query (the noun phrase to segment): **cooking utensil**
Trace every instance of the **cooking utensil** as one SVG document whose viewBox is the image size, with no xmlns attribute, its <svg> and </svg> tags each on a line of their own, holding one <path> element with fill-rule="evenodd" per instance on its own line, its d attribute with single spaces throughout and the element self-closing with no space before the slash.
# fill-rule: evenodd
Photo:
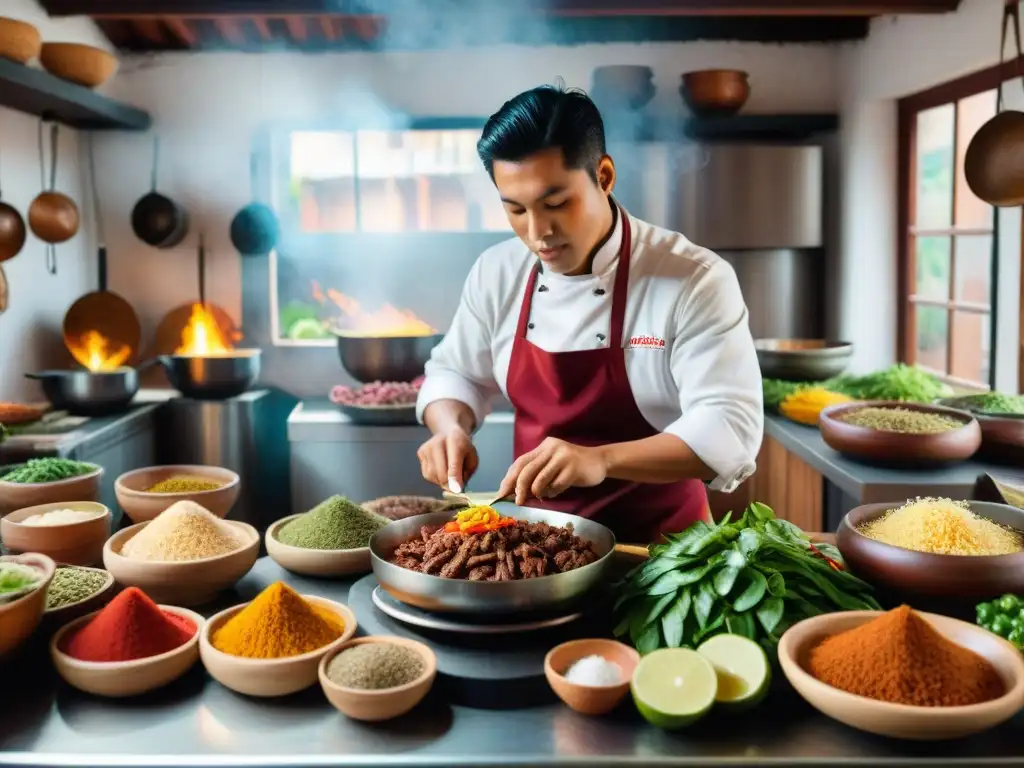
<svg viewBox="0 0 1024 768">
<path fill-rule="evenodd" d="M 1003 110 L 1003 81 L 997 88 L 997 114 L 987 122 L 974 134 L 965 153 L 964 172 L 969 187 L 976 196 L 994 206 L 1016 206 L 1024 203 L 1024 112 L 1016 110 Z M 1001 34 L 1000 66 L 1003 62 L 1008 28 L 1012 22 L 1017 54 L 1017 77 L 1024 77 L 1024 70 L 1021 66 L 1022 49 L 1020 27 L 1019 0 L 1005 0 Z"/>
<path fill-rule="evenodd" d="M 721 69 L 711 69 L 684 73 L 681 77 L 682 82 L 679 91 L 685 103 L 694 114 L 702 117 L 727 116 L 735 114 L 743 107 L 750 95 L 749 73 L 741 70 Z"/>
<path fill-rule="evenodd" d="M 797 381 L 815 381 L 828 379 L 840 374 L 846 369 L 853 354 L 853 344 L 848 342 L 817 339 L 756 339 L 755 343 L 756 353 L 763 378 L 781 379 Z"/>
<path fill-rule="evenodd" d="M 232 243 L 242 256 L 266 255 L 275 248 L 280 236 L 280 227 L 276 213 L 267 205 L 259 201 L 256 184 L 256 176 L 257 154 L 253 152 L 250 159 L 250 178 L 254 201 L 243 208 L 235 215 L 230 226 L 230 235 Z"/>
<path fill-rule="evenodd" d="M 424 368 L 433 348 L 443 339 L 443 334 L 397 337 L 347 335 L 343 332 L 334 331 L 337 338 L 338 355 L 344 368 L 353 378 L 362 383 L 377 381 L 410 382 L 424 373 Z"/>
<path fill-rule="evenodd" d="M 230 355 L 215 356 L 161 355 L 159 359 L 172 386 L 185 397 L 201 400 L 223 400 L 243 394 L 251 387 L 259 375 L 261 350 L 257 349 L 234 350 Z"/>
<path fill-rule="evenodd" d="M 47 243 L 46 258 L 47 269 L 51 275 L 57 274 L 56 251 L 55 244 L 66 242 L 77 233 L 80 225 L 80 217 L 77 205 L 70 197 L 56 191 L 56 180 L 58 164 L 59 130 L 57 123 L 50 123 L 51 164 L 48 190 L 47 185 L 45 155 L 44 126 L 45 120 L 40 120 L 38 136 L 42 192 L 31 203 L 28 214 L 30 228 L 37 237 Z"/>
<path fill-rule="evenodd" d="M 0 266 L 0 313 L 3 313 L 8 307 L 9 288 L 4 270 Z"/>
<path fill-rule="evenodd" d="M 138 200 L 133 209 L 131 217 L 133 230 L 138 238 L 149 245 L 163 249 L 175 247 L 184 239 L 188 232 L 189 224 L 188 214 L 178 203 L 157 191 L 157 185 L 159 161 L 159 138 L 154 135 L 151 178 L 151 191 Z"/>
<path fill-rule="evenodd" d="M 139 372 L 154 364 L 156 360 L 148 360 L 135 368 L 125 367 L 110 371 L 95 372 L 86 370 L 47 370 L 36 373 L 26 373 L 24 377 L 40 381 L 44 394 L 55 410 L 65 410 L 74 415 L 97 417 L 122 412 L 127 409 L 139 389 Z"/>
<path fill-rule="evenodd" d="M 0 192 L 0 262 L 13 258 L 22 250 L 27 236 L 27 231 L 24 219 L 14 207 L 2 201 L 2 192 Z"/>
<path fill-rule="evenodd" d="M 88 367 L 90 361 L 81 359 L 81 352 L 77 356 L 74 351 L 86 348 L 85 335 L 91 332 L 101 335 L 112 347 L 126 348 L 131 351 L 123 363 L 130 364 L 138 350 L 141 342 L 141 323 L 132 306 L 120 295 L 107 290 L 108 271 L 107 254 L 94 159 L 93 137 L 91 132 L 88 136 L 88 159 L 94 222 L 98 243 L 98 290 L 87 294 L 76 300 L 64 316 L 63 333 L 65 345 L 82 365 Z"/>
<path fill-rule="evenodd" d="M 500 501 L 497 508 L 502 514 L 529 522 L 543 522 L 555 526 L 573 525 L 576 535 L 592 543 L 600 557 L 598 561 L 571 571 L 536 578 L 502 582 L 475 582 L 459 579 L 447 579 L 410 570 L 388 562 L 396 547 L 418 535 L 422 526 L 441 526 L 452 519 L 451 513 L 446 511 L 416 516 L 393 522 L 372 536 L 370 542 L 371 561 L 375 577 L 383 588 L 401 602 L 434 612 L 463 613 L 514 613 L 569 606 L 584 598 L 603 578 L 611 564 L 616 538 L 608 528 L 591 520 L 559 512 L 522 507 Z"/>
</svg>

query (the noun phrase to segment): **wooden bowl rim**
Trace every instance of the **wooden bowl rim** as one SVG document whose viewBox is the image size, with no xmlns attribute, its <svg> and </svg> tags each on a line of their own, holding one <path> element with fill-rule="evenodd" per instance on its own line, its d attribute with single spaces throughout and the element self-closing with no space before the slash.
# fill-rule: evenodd
<svg viewBox="0 0 1024 768">
<path fill-rule="evenodd" d="M 121 474 L 115 481 L 115 490 L 127 496 L 143 500 L 168 499 L 179 500 L 190 500 L 194 497 L 203 497 L 222 492 L 240 485 L 240 475 L 236 472 L 227 468 L 210 465 L 158 465 L 132 470 Z M 124 480 L 132 476 L 163 469 L 173 470 L 169 476 L 192 473 L 192 476 L 213 478 L 215 476 L 203 472 L 211 469 L 228 474 L 232 477 L 223 485 L 217 488 L 198 491 L 185 491 L 168 493 L 150 492 L 131 488 L 124 484 Z"/>
<path fill-rule="evenodd" d="M 139 533 L 142 527 L 150 524 L 154 520 L 149 520 L 134 524 L 118 531 L 109 537 L 104 544 L 104 557 L 111 556 L 141 567 L 155 567 L 166 568 L 170 567 L 185 568 L 197 565 L 206 565 L 235 556 L 254 548 L 258 550 L 261 540 L 259 533 L 252 525 L 244 522 L 218 518 L 223 523 L 241 528 L 249 535 L 251 540 L 232 551 L 216 556 L 190 560 L 142 560 L 131 558 L 121 554 L 121 549 L 125 543 Z M 113 548 L 113 543 L 117 538 L 119 547 L 116 552 Z"/>
<path fill-rule="evenodd" d="M 87 597 L 75 602 L 55 608 L 48 608 L 44 607 L 44 615 L 49 616 L 57 616 L 62 612 L 79 606 L 103 594 L 109 590 L 114 586 L 116 581 L 112 573 L 106 569 L 58 562 L 56 565 L 55 572 L 61 568 L 70 568 L 93 571 L 106 574 L 106 581 L 97 591 Z"/>
<path fill-rule="evenodd" d="M 975 417 L 967 412 L 936 405 L 912 402 L 877 400 L 855 400 L 851 402 L 837 403 L 826 407 L 819 413 L 819 428 L 845 432 L 847 437 L 875 440 L 883 436 L 889 440 L 898 440 L 904 443 L 934 442 L 938 441 L 958 444 L 965 441 L 976 430 L 980 442 L 980 425 Z M 906 433 L 890 432 L 848 423 L 837 417 L 843 413 L 865 409 L 866 408 L 894 409 L 901 408 L 918 412 L 949 416 L 963 422 L 960 427 L 937 433 Z"/>
<path fill-rule="evenodd" d="M 109 521 L 112 517 L 111 509 L 100 502 L 88 501 L 66 501 L 64 502 L 52 502 L 25 507 L 13 510 L 0 518 L 5 525 L 9 525 L 25 531 L 38 530 L 59 531 L 95 523 L 100 520 Z M 10 520 L 13 515 L 24 513 L 23 519 L 30 517 L 40 509 L 45 508 L 49 511 L 64 508 L 67 504 L 86 505 L 92 505 L 100 508 L 101 514 L 75 522 L 46 526 L 27 526 L 20 520 Z"/>
<path fill-rule="evenodd" d="M 306 512 L 287 516 L 276 521 L 267 529 L 265 536 L 267 540 L 273 539 L 275 545 L 288 551 L 290 555 L 299 556 L 309 553 L 318 553 L 327 555 L 334 554 L 354 554 L 365 555 L 369 553 L 370 546 L 347 549 L 318 549 L 299 547 L 281 542 L 277 534 L 284 525 L 308 513 Z"/>
<path fill-rule="evenodd" d="M 552 660 L 556 654 L 576 649 L 584 644 L 598 643 L 606 647 L 616 647 L 622 649 L 632 659 L 635 665 L 639 664 L 640 654 L 633 648 L 619 641 L 606 638 L 579 638 L 558 644 L 545 655 L 544 664 L 545 671 L 553 676 L 566 685 L 581 690 L 605 691 L 614 690 L 630 684 L 631 676 L 626 676 L 621 682 L 608 685 L 585 685 L 569 681 L 562 672 L 556 670 L 552 664 Z M 602 653 L 598 652 L 594 655 L 599 655 L 607 661 L 611 661 Z M 583 656 L 574 656 L 572 663 L 580 660 Z"/>
<path fill-rule="evenodd" d="M 324 688 L 333 690 L 351 696 L 361 696 L 370 699 L 379 699 L 411 691 L 427 682 L 436 676 L 436 654 L 429 646 L 417 640 L 396 636 L 368 636 L 350 639 L 331 649 L 321 660 L 318 667 L 318 676 Z M 409 648 L 420 654 L 425 664 L 424 672 L 412 681 L 396 687 L 370 690 L 341 686 L 330 679 L 327 674 L 327 667 L 334 658 L 343 651 L 359 645 L 378 644 L 388 643 Z"/>
<path fill-rule="evenodd" d="M 6 481 L 0 478 L 0 488 L 28 488 L 37 489 L 47 487 L 57 487 L 63 484 L 69 484 L 85 480 L 99 478 L 106 471 L 103 467 L 92 462 L 79 462 L 79 463 L 93 466 L 95 469 L 89 472 L 60 480 L 38 483 L 21 483 Z M 28 462 L 21 462 L 9 466 L 22 467 Z"/>
</svg>

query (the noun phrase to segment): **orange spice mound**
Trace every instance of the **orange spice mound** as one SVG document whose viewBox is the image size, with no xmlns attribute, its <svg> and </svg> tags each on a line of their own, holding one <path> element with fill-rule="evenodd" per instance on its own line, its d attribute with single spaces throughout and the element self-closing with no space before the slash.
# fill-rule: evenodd
<svg viewBox="0 0 1024 768">
<path fill-rule="evenodd" d="M 825 639 L 811 650 L 807 670 L 818 680 L 846 692 L 885 702 L 928 707 L 973 705 L 999 698 L 1006 690 L 994 666 L 977 654 L 946 639 L 931 624 L 904 605 L 860 626 Z"/>
</svg>

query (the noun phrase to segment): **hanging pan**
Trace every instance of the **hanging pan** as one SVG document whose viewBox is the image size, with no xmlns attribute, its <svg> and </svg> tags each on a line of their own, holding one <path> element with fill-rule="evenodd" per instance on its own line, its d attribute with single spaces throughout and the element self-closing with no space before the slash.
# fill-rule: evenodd
<svg viewBox="0 0 1024 768">
<path fill-rule="evenodd" d="M 267 255 L 276 247 L 280 234 L 278 218 L 271 207 L 259 201 L 256 186 L 256 174 L 257 154 L 253 152 L 250 158 L 250 179 L 254 201 L 243 208 L 235 215 L 230 226 L 230 238 L 235 247 L 242 256 L 252 256 Z"/>
<path fill-rule="evenodd" d="M 48 189 L 46 171 L 44 129 L 45 119 L 39 122 L 39 147 L 42 191 L 31 203 L 28 214 L 29 226 L 36 237 L 48 244 L 46 254 L 46 262 L 49 273 L 55 275 L 57 271 L 55 244 L 66 242 L 77 234 L 80 224 L 80 217 L 77 205 L 70 197 L 56 191 L 56 182 L 58 162 L 59 130 L 56 123 L 50 124 L 51 164 Z"/>
<path fill-rule="evenodd" d="M 97 370 L 97 361 L 91 357 L 98 354 L 105 363 L 104 369 L 130 365 L 141 344 L 141 324 L 131 305 L 121 296 L 108 290 L 107 254 L 94 158 L 93 135 L 88 135 L 88 160 L 94 222 L 98 243 L 98 290 L 78 298 L 65 314 L 63 325 L 64 344 L 79 363 L 90 370 Z"/>
<path fill-rule="evenodd" d="M 997 92 L 997 114 L 981 127 L 972 138 L 965 155 L 964 172 L 969 187 L 978 198 L 994 206 L 1006 207 L 1024 204 L 1024 112 L 1016 110 L 1003 110 L 1003 84 L 1001 80 Z M 1019 0 L 1005 0 L 1000 47 L 1000 70 L 1003 63 L 1007 32 L 1012 22 L 1016 47 L 1017 77 L 1024 75 L 1021 66 L 1022 51 L 1020 25 Z"/>
<path fill-rule="evenodd" d="M 0 193 L 0 263 L 16 256 L 22 249 L 26 240 L 27 230 L 24 218 L 12 205 L 2 201 L 2 193 Z"/>
<path fill-rule="evenodd" d="M 151 178 L 151 191 L 138 200 L 132 211 L 131 218 L 133 231 L 139 239 L 151 246 L 163 249 L 173 248 L 182 242 L 188 233 L 189 223 L 187 211 L 175 201 L 157 191 L 157 179 L 159 163 L 159 138 L 154 136 Z"/>
</svg>

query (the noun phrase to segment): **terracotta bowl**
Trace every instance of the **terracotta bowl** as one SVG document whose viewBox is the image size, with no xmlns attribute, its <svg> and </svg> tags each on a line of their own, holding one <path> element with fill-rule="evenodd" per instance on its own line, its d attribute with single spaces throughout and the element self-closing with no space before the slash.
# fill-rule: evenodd
<svg viewBox="0 0 1024 768">
<path fill-rule="evenodd" d="M 839 453 L 863 462 L 899 466 L 924 466 L 962 461 L 971 457 L 981 445 L 981 430 L 978 421 L 965 412 L 939 406 L 910 403 L 882 401 L 863 401 L 833 405 L 824 409 L 819 416 L 819 426 L 824 442 Z M 893 433 L 845 423 L 840 417 L 866 407 L 897 408 L 948 416 L 963 421 L 963 426 L 943 433 L 922 435 Z"/>
<path fill-rule="evenodd" d="M 236 472 L 220 467 L 197 465 L 166 465 L 142 468 L 125 473 L 118 477 L 114 485 L 115 495 L 126 516 L 136 523 L 151 520 L 177 501 L 188 500 L 201 505 L 217 517 L 225 518 L 237 500 L 240 490 L 240 478 Z M 205 491 L 174 493 L 150 493 L 145 490 L 159 482 L 175 475 L 185 475 L 223 483 L 222 487 Z"/>
<path fill-rule="evenodd" d="M 750 95 L 749 75 L 746 71 L 726 69 L 711 69 L 685 73 L 681 77 L 682 82 L 680 93 L 685 103 L 692 113 L 699 116 L 726 116 L 736 114 L 743 107 Z"/>
<path fill-rule="evenodd" d="M 255 563 L 259 553 L 260 535 L 251 525 L 236 521 L 223 521 L 226 525 L 231 526 L 244 544 L 234 551 L 220 556 L 188 561 L 146 561 L 129 558 L 120 554 L 125 543 L 143 529 L 149 523 L 140 523 L 121 530 L 108 539 L 103 550 L 104 567 L 113 574 L 118 583 L 124 586 L 137 586 L 155 601 L 192 607 L 209 602 L 220 592 L 232 586 L 247 573 Z"/>
<path fill-rule="evenodd" d="M 100 481 L 104 471 L 102 467 L 95 465 L 95 470 L 86 474 L 64 480 L 47 483 L 18 483 L 6 482 L 0 479 L 0 514 L 4 515 L 20 509 L 49 503 L 79 501 L 98 501 L 100 494 Z M 18 465 L 13 465 L 5 468 L 5 472 L 13 469 Z"/>
<path fill-rule="evenodd" d="M 826 614 L 799 622 L 784 633 L 778 648 L 779 661 L 785 675 L 797 692 L 810 704 L 824 714 L 857 729 L 894 738 L 925 740 L 958 738 L 988 730 L 1010 719 L 1024 707 L 1024 660 L 1019 652 L 1005 640 L 986 630 L 966 622 L 930 613 L 918 613 L 947 639 L 976 653 L 989 661 L 996 669 L 1006 686 L 1006 693 L 998 699 L 977 705 L 950 707 L 920 707 L 881 702 L 845 692 L 817 680 L 806 671 L 807 659 L 812 648 L 824 638 L 859 626 L 882 614 L 876 611 L 856 611 Z"/>
<path fill-rule="evenodd" d="M 292 515 L 275 522 L 267 531 L 265 535 L 266 548 L 270 557 L 282 567 L 291 572 L 310 576 L 333 577 L 368 573 L 372 570 L 369 546 L 346 550 L 321 550 L 301 548 L 284 544 L 276 538 L 279 531 L 288 523 L 302 515 Z"/>
<path fill-rule="evenodd" d="M 0 605 L 0 658 L 14 650 L 33 633 L 41 621 L 45 607 L 47 589 L 55 571 L 56 565 L 52 559 L 41 554 L 29 553 L 29 554 L 0 557 L 0 562 L 7 561 L 33 566 L 43 571 L 44 575 L 36 589 L 20 598 L 11 602 Z"/>
<path fill-rule="evenodd" d="M 160 605 L 160 609 L 186 618 L 195 623 L 197 630 L 190 640 L 177 648 L 162 654 L 138 660 L 123 662 L 88 662 L 75 659 L 61 650 L 62 640 L 95 616 L 98 611 L 79 618 L 59 629 L 50 640 L 50 655 L 59 674 L 70 685 L 88 693 L 108 697 L 126 697 L 138 695 L 163 687 L 184 675 L 199 658 L 199 637 L 206 621 L 197 613 L 176 606 Z"/>
<path fill-rule="evenodd" d="M 991 416 L 980 414 L 972 414 L 977 420 L 980 426 L 982 434 L 982 444 L 979 455 L 1001 462 L 1009 462 L 1019 466 L 1024 464 L 1024 416 Z"/>
<path fill-rule="evenodd" d="M 355 639 L 335 647 L 321 659 L 318 670 L 319 681 L 326 696 L 332 705 L 341 712 L 352 719 L 369 722 L 380 722 L 398 717 L 411 711 L 428 693 L 436 677 L 436 657 L 433 651 L 423 643 L 409 639 L 396 637 L 366 637 Z M 335 656 L 347 648 L 368 643 L 391 643 L 403 646 L 421 654 L 426 668 L 418 678 L 407 684 L 393 688 L 378 690 L 367 690 L 344 687 L 333 682 L 327 675 L 327 667 Z"/>
<path fill-rule="evenodd" d="M 96 593 L 80 601 L 56 608 L 46 608 L 43 617 L 44 626 L 48 629 L 53 630 L 83 616 L 97 611 L 106 605 L 117 594 L 118 590 L 113 574 L 106 570 L 95 568 L 86 568 L 82 566 L 75 566 L 80 568 L 105 574 L 106 582 Z M 66 563 L 58 563 L 58 568 L 63 565 L 69 565 Z"/>
<path fill-rule="evenodd" d="M 110 535 L 111 521 L 111 512 L 106 506 L 97 502 L 79 501 L 75 502 L 58 502 L 29 507 L 12 512 L 0 519 L 0 538 L 7 549 L 13 552 L 40 552 L 61 563 L 90 566 L 102 562 L 104 544 Z M 22 521 L 36 514 L 40 514 L 61 509 L 99 513 L 96 517 L 78 522 L 63 525 L 43 526 L 23 525 Z"/>
<path fill-rule="evenodd" d="M 548 683 L 559 698 L 574 711 L 587 715 L 603 715 L 615 709 L 629 692 L 630 682 L 640 657 L 637 651 L 619 642 L 605 639 L 581 639 L 564 643 L 551 650 L 545 657 L 544 670 Z M 588 686 L 571 682 L 563 676 L 574 663 L 587 656 L 599 656 L 618 665 L 624 671 L 621 683 L 609 686 Z"/>
<path fill-rule="evenodd" d="M 316 683 L 319 665 L 323 657 L 352 638 L 357 628 L 357 620 L 352 611 L 345 605 L 316 596 L 302 595 L 305 600 L 333 611 L 340 617 L 344 625 L 342 635 L 335 641 L 316 650 L 295 656 L 275 659 L 253 659 L 236 656 L 220 651 L 213 646 L 211 639 L 215 631 L 249 604 L 238 605 L 216 614 L 210 618 L 200 638 L 200 654 L 206 668 L 212 677 L 229 689 L 246 695 L 260 697 L 272 697 L 288 695 L 302 690 Z"/>
<path fill-rule="evenodd" d="M 42 45 L 41 36 L 37 28 L 26 22 L 9 18 L 0 18 L 0 58 L 5 58 L 20 64 L 25 64 L 39 55 Z"/>
<path fill-rule="evenodd" d="M 115 74 L 119 65 L 118 60 L 110 53 L 97 47 L 75 43 L 43 43 L 39 57 L 40 63 L 47 72 L 61 79 L 89 88 L 95 88 L 103 84 Z"/>
</svg>

